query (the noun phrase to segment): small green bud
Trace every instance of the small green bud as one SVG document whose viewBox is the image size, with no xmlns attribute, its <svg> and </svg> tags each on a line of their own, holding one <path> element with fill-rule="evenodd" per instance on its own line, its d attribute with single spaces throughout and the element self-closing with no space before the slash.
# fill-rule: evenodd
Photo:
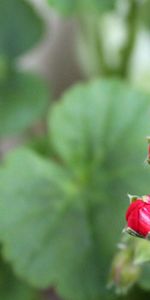
<svg viewBox="0 0 150 300">
<path fill-rule="evenodd" d="M 120 251 L 118 252 L 114 259 L 112 263 L 112 265 L 109 278 L 108 287 L 110 287 L 114 286 L 117 293 L 119 294 L 123 294 L 127 292 L 134 284 L 139 278 L 140 274 L 140 266 L 134 263 L 132 259 L 132 252 L 130 248 L 126 247 L 125 247 Z"/>
</svg>

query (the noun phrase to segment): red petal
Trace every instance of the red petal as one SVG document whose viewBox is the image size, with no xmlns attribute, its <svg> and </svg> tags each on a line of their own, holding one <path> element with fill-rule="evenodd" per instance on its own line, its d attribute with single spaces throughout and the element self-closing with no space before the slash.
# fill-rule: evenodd
<svg viewBox="0 0 150 300">
<path fill-rule="evenodd" d="M 128 227 L 129 227 L 138 233 L 140 233 L 139 230 L 139 209 L 137 208 L 136 210 L 136 208 L 133 210 L 132 211 L 128 217 L 128 223 L 127 221 Z"/>
<path fill-rule="evenodd" d="M 126 218 L 127 222 L 130 215 L 131 213 L 132 215 L 132 213 L 135 209 L 139 210 L 142 206 L 143 208 L 144 203 L 141 199 L 137 199 L 137 200 L 131 203 L 127 210 L 126 214 Z"/>
<path fill-rule="evenodd" d="M 150 206 L 149 204 L 145 204 L 145 206 L 140 209 L 139 212 L 139 231 L 142 235 L 146 236 L 150 231 Z"/>
</svg>

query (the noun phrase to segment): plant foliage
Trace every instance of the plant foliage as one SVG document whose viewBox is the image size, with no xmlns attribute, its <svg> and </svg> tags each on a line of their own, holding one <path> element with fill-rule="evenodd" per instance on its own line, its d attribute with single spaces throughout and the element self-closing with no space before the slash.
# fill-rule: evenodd
<svg viewBox="0 0 150 300">
<path fill-rule="evenodd" d="M 107 297 L 105 288 L 110 262 L 112 256 L 123 225 L 123 212 L 125 205 L 124 199 L 127 191 L 137 190 L 141 193 L 149 188 L 149 181 L 147 177 L 147 170 L 143 168 L 139 157 L 145 156 L 145 150 L 143 146 L 143 138 L 149 131 L 149 98 L 118 80 L 97 80 L 86 84 L 79 84 L 66 93 L 58 104 L 54 104 L 49 116 L 50 139 L 56 159 L 45 159 L 33 151 L 23 148 L 9 155 L 2 164 L 0 172 L 0 237 L 3 247 L 3 255 L 12 265 L 16 273 L 34 286 L 40 288 L 45 288 L 51 285 L 57 287 L 59 293 L 67 299 L 78 300 L 98 299 Z"/>
</svg>

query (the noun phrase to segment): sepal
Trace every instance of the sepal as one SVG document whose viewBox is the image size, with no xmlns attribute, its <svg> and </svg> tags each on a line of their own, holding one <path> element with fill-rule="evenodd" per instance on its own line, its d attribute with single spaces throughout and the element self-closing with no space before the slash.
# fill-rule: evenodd
<svg viewBox="0 0 150 300">
<path fill-rule="evenodd" d="M 132 195 L 128 194 L 129 199 L 130 203 L 130 204 L 137 200 L 137 199 L 140 197 L 136 195 Z"/>
<path fill-rule="evenodd" d="M 143 238 L 145 237 L 139 234 L 139 233 L 135 231 L 131 228 L 130 227 L 126 227 L 124 230 L 124 232 L 126 232 L 131 235 L 135 237 Z"/>
</svg>

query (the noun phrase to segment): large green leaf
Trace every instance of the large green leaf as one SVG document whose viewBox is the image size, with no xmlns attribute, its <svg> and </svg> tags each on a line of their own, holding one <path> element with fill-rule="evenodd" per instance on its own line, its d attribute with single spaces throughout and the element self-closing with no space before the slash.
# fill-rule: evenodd
<svg viewBox="0 0 150 300">
<path fill-rule="evenodd" d="M 41 79 L 34 75 L 28 74 L 16 73 L 10 77 L 6 82 L 1 85 L 0 90 L 0 136 L 4 136 L 19 133 L 23 130 L 30 127 L 33 123 L 39 119 L 46 111 L 48 106 L 49 97 L 48 96 L 48 92 L 46 86 Z"/>
<path fill-rule="evenodd" d="M 104 0 L 106 1 L 100 0 L 59 0 L 48 0 L 49 4 L 53 7 L 57 9 L 61 12 L 65 14 L 75 14 L 86 13 L 97 12 L 97 13 L 106 11 L 114 8 L 114 7 L 116 0 Z"/>
<path fill-rule="evenodd" d="M 134 194 L 143 194 L 148 192 L 149 184 L 148 170 L 142 166 L 146 155 L 145 137 L 149 132 L 149 122 L 150 102 L 147 97 L 119 81 L 107 81 L 95 81 L 88 84 L 79 85 L 69 91 L 58 104 L 55 104 L 50 116 L 50 128 L 52 145 L 55 152 L 57 163 L 42 158 L 30 150 L 22 149 L 8 156 L 1 167 L 0 176 L 0 239 L 3 244 L 3 255 L 11 262 L 16 273 L 33 285 L 42 288 L 50 286 L 55 286 L 63 297 L 70 300 L 91 300 L 108 299 L 106 293 L 106 280 L 111 259 L 124 223 L 124 211 L 126 204 L 126 195 L 129 191 Z"/>
<path fill-rule="evenodd" d="M 1 0 L 0 3 L 0 55 L 2 54 L 7 56 L 11 58 L 15 57 L 21 54 L 30 48 L 34 46 L 34 44 L 38 42 L 41 35 L 43 31 L 43 24 L 41 20 L 37 15 L 31 6 L 27 1 L 23 0 L 13 0 L 9 1 Z"/>
<path fill-rule="evenodd" d="M 129 173 L 129 181 L 135 182 L 140 177 L 139 168 L 143 169 L 143 173 L 147 174 L 143 164 L 146 157 L 146 137 L 150 131 L 149 113 L 150 111 L 150 101 L 149 97 L 121 82 L 116 80 L 106 81 L 108 80 L 97 80 L 86 85 L 79 84 L 66 93 L 58 104 L 56 104 L 50 113 L 49 124 L 52 143 L 55 150 L 64 162 L 85 181 L 88 176 L 94 176 L 94 183 L 97 179 L 100 185 L 100 179 L 105 182 L 105 171 L 108 182 L 108 173 L 112 180 L 117 180 L 124 175 L 127 181 Z M 103 168 L 103 172 L 99 171 Z"/>
</svg>

